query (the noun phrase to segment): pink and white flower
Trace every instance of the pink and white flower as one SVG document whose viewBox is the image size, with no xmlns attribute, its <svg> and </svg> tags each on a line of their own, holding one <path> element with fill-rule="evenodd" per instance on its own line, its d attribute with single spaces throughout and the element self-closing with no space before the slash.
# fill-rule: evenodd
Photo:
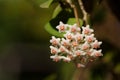
<svg viewBox="0 0 120 80">
<path fill-rule="evenodd" d="M 90 44 L 89 46 L 88 42 L 86 42 L 82 45 L 81 49 L 84 50 L 88 50 L 90 48 Z"/>
<path fill-rule="evenodd" d="M 94 30 L 89 28 L 91 27 L 88 25 L 86 27 L 82 27 L 82 31 L 83 29 L 82 33 L 86 35 L 87 35 L 91 34 Z"/>
<path fill-rule="evenodd" d="M 96 38 L 95 39 L 94 34 L 90 34 L 92 35 L 85 36 L 85 41 L 87 41 L 89 43 L 93 42 Z"/>
<path fill-rule="evenodd" d="M 57 38 L 53 36 L 52 35 L 52 40 L 51 38 L 50 43 L 53 45 L 51 46 L 50 47 L 52 55 L 50 58 L 54 59 L 52 60 L 57 62 L 61 60 L 62 60 L 66 62 L 74 61 L 78 61 L 75 63 L 77 63 L 77 67 L 85 67 L 85 64 L 90 61 L 92 60 L 90 59 L 95 60 L 92 58 L 96 58 L 103 55 L 101 52 L 102 52 L 102 50 L 98 50 L 98 49 L 102 43 L 103 42 L 99 42 L 95 37 L 93 33 L 95 31 L 89 27 L 91 26 L 87 25 L 86 27 L 82 26 L 81 30 L 76 24 L 72 25 L 65 24 L 61 22 L 60 23 L 56 28 L 59 30 L 60 33 L 63 32 L 65 33 L 63 37 L 64 38 Z"/>
<path fill-rule="evenodd" d="M 53 59 L 53 61 L 57 62 L 62 59 L 59 57 L 61 56 L 55 55 L 54 56 L 50 56 L 51 59 Z"/>
<path fill-rule="evenodd" d="M 65 32 L 67 33 L 65 34 L 64 35 L 65 38 L 70 40 L 73 39 L 73 34 L 69 32 Z"/>
<path fill-rule="evenodd" d="M 98 42 L 98 40 L 96 40 L 92 43 L 91 44 L 92 48 L 96 48 L 95 49 L 99 48 L 102 43 L 103 42 Z"/>
<path fill-rule="evenodd" d="M 92 54 L 91 55 L 91 56 L 96 57 L 103 56 L 102 52 L 101 54 L 102 50 L 94 50 Z"/>
<path fill-rule="evenodd" d="M 71 60 L 71 58 L 70 57 L 66 57 L 64 56 L 62 57 L 63 61 L 68 62 L 72 61 Z"/>
<path fill-rule="evenodd" d="M 75 40 L 79 42 L 83 40 L 83 34 L 77 33 L 75 36 Z"/>
<path fill-rule="evenodd" d="M 52 45 L 59 45 L 60 41 L 60 38 L 55 38 L 55 36 L 52 36 L 52 40 L 51 38 L 50 43 L 52 43 Z"/>
<path fill-rule="evenodd" d="M 56 47 L 50 46 L 51 52 L 53 54 L 57 54 L 58 53 L 58 49 Z"/>
<path fill-rule="evenodd" d="M 60 32 L 65 32 L 66 28 L 67 28 L 65 24 L 61 22 L 60 22 L 58 26 L 56 27 L 59 31 Z"/>
<path fill-rule="evenodd" d="M 69 44 L 70 40 L 62 38 L 61 44 L 64 46 L 69 46 L 70 44 L 70 42 Z"/>
<path fill-rule="evenodd" d="M 77 33 L 75 32 L 80 32 L 80 28 L 76 25 L 78 24 L 74 24 L 73 26 L 70 26 L 70 32 Z"/>
<path fill-rule="evenodd" d="M 64 53 L 71 54 L 69 50 L 65 47 L 61 45 L 59 49 L 59 52 Z"/>
</svg>

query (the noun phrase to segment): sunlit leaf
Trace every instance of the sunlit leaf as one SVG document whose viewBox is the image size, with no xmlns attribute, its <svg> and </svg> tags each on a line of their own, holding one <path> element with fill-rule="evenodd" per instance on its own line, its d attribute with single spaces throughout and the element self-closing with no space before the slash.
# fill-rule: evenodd
<svg viewBox="0 0 120 80">
<path fill-rule="evenodd" d="M 55 9 L 53 13 L 52 18 L 55 18 L 59 13 L 62 9 L 59 4 Z"/>
<path fill-rule="evenodd" d="M 72 25 L 76 23 L 76 18 L 69 18 L 67 22 L 68 24 Z M 79 18 L 80 24 L 81 27 L 83 25 L 83 21 L 80 19 Z"/>
<path fill-rule="evenodd" d="M 57 37 L 63 37 L 63 34 L 65 33 L 60 33 L 52 27 L 50 23 L 47 23 L 45 26 L 45 30 L 52 35 L 56 36 Z"/>
<path fill-rule="evenodd" d="M 41 4 L 40 7 L 43 8 L 49 8 L 49 7 L 53 1 L 54 0 L 47 0 L 47 1 Z"/>
</svg>

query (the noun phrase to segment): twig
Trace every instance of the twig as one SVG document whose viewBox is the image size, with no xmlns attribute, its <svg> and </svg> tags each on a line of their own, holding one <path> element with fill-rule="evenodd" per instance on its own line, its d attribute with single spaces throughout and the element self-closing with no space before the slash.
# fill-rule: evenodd
<svg viewBox="0 0 120 80">
<path fill-rule="evenodd" d="M 80 26 L 80 23 L 78 13 L 77 8 L 75 4 L 73 4 L 71 0 L 66 0 L 68 4 L 69 3 L 71 7 L 72 9 L 73 7 L 74 14 L 76 19 L 77 25 L 78 26 Z"/>
<path fill-rule="evenodd" d="M 78 0 L 79 4 L 83 14 L 83 19 L 87 25 L 88 22 L 87 17 L 87 13 L 84 8 L 82 1 L 83 0 Z"/>
<path fill-rule="evenodd" d="M 78 26 L 80 26 L 80 23 L 78 14 L 77 9 L 75 5 L 72 6 L 74 7 L 72 7 L 74 11 L 74 13 L 76 20 Z"/>
</svg>

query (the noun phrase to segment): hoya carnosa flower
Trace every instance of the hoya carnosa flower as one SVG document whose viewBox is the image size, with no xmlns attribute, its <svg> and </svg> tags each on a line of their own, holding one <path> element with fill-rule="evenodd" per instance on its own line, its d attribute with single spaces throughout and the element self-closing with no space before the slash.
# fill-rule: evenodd
<svg viewBox="0 0 120 80">
<path fill-rule="evenodd" d="M 74 36 L 76 41 L 81 42 L 83 39 L 84 35 L 79 33 L 75 33 L 77 34 Z"/>
<path fill-rule="evenodd" d="M 57 54 L 58 53 L 58 49 L 56 47 L 50 46 L 51 52 L 53 54 Z"/>
<path fill-rule="evenodd" d="M 59 49 L 59 52 L 69 54 L 71 54 L 67 48 L 61 45 Z"/>
<path fill-rule="evenodd" d="M 94 50 L 91 55 L 91 56 L 96 57 L 102 56 L 104 55 L 100 52 L 103 50 Z"/>
<path fill-rule="evenodd" d="M 101 48 L 99 51 L 100 46 L 102 43 L 102 42 L 97 40 L 94 35 L 94 30 L 90 28 L 90 26 L 88 25 L 84 27 L 83 25 L 81 28 L 76 25 L 77 24 L 71 25 L 65 24 L 61 22 L 60 23 L 57 27 L 56 27 L 60 33 L 63 32 L 64 32 L 64 34 L 62 38 L 57 38 L 53 36 L 52 35 L 52 40 L 51 38 L 50 42 L 52 45 L 50 47 L 51 51 L 51 55 L 52 54 L 50 58 L 57 62 L 61 60 L 66 61 L 64 62 L 69 62 L 73 61 L 73 62 L 77 63 L 76 67 L 85 67 L 85 66 L 88 62 L 92 61 L 96 58 L 100 56 L 103 56 Z"/>
<path fill-rule="evenodd" d="M 64 37 L 69 40 L 73 39 L 74 35 L 72 33 L 68 32 L 67 31 L 65 35 L 64 33 Z"/>
<path fill-rule="evenodd" d="M 90 46 L 87 41 L 82 45 L 81 49 L 85 51 L 85 50 L 89 50 Z"/>
<path fill-rule="evenodd" d="M 69 57 L 61 56 L 61 60 L 62 59 L 64 60 L 62 61 L 69 62 L 71 61 L 71 58 Z"/>
<path fill-rule="evenodd" d="M 50 56 L 51 59 L 53 59 L 53 61 L 57 62 L 62 59 L 59 57 L 61 56 L 55 55 L 54 56 Z"/>
<path fill-rule="evenodd" d="M 85 41 L 87 41 L 89 43 L 93 42 L 93 41 L 97 39 L 94 37 L 94 34 L 90 34 L 92 35 L 85 36 Z"/>
<path fill-rule="evenodd" d="M 61 45 L 59 49 L 59 51 L 64 53 L 65 52 L 68 50 L 63 46 Z"/>
<path fill-rule="evenodd" d="M 87 25 L 86 27 L 82 27 L 82 31 L 83 29 L 82 33 L 86 35 L 87 35 L 91 34 L 94 30 L 89 27 L 91 26 Z"/>
<path fill-rule="evenodd" d="M 69 46 L 70 44 L 70 40 L 63 38 L 61 40 L 61 45 L 65 46 Z"/>
<path fill-rule="evenodd" d="M 61 23 L 56 27 L 59 31 L 59 32 L 63 32 L 66 31 L 67 27 L 66 26 L 63 22 L 59 22 Z"/>
<path fill-rule="evenodd" d="M 51 38 L 50 43 L 52 43 L 52 45 L 58 45 L 60 41 L 60 38 L 55 38 L 55 36 L 52 36 L 52 40 Z"/>
<path fill-rule="evenodd" d="M 99 48 L 102 43 L 103 42 L 98 42 L 98 40 L 96 40 L 92 43 L 91 44 L 92 48 L 96 48 L 95 49 Z"/>
<path fill-rule="evenodd" d="M 70 32 L 77 33 L 75 32 L 80 32 L 80 28 L 76 25 L 78 24 L 73 24 L 75 25 L 70 26 Z"/>
</svg>

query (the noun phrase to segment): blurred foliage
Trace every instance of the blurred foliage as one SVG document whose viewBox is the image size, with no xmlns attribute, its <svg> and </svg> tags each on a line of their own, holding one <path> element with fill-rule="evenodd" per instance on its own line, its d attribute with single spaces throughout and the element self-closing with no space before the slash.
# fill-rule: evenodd
<svg viewBox="0 0 120 80">
<path fill-rule="evenodd" d="M 115 73 L 120 74 L 120 63 L 118 63 L 115 67 L 114 69 Z"/>
<path fill-rule="evenodd" d="M 49 8 L 49 7 L 53 1 L 54 0 L 48 0 L 46 1 L 39 6 L 42 8 Z"/>
<path fill-rule="evenodd" d="M 0 17 L 1 39 L 5 39 L 3 41 L 5 40 L 10 41 L 17 41 L 21 40 L 26 41 L 33 41 L 33 40 L 37 41 L 41 40 L 43 41 L 47 39 L 48 39 L 48 34 L 45 32 L 43 27 L 41 27 L 45 25 L 45 24 L 50 18 L 52 14 L 51 15 L 53 8 L 54 10 L 54 6 L 52 6 L 48 9 L 43 9 L 38 6 L 40 5 L 36 5 L 36 2 L 31 0 L 0 0 L 1 7 L 0 8 L 1 8 Z M 40 34 L 44 34 L 44 36 L 42 35 Z M 49 15 L 48 13 L 49 11 Z M 41 1 L 42 3 L 42 0 Z M 15 33 L 17 34 L 14 34 Z"/>
</svg>

